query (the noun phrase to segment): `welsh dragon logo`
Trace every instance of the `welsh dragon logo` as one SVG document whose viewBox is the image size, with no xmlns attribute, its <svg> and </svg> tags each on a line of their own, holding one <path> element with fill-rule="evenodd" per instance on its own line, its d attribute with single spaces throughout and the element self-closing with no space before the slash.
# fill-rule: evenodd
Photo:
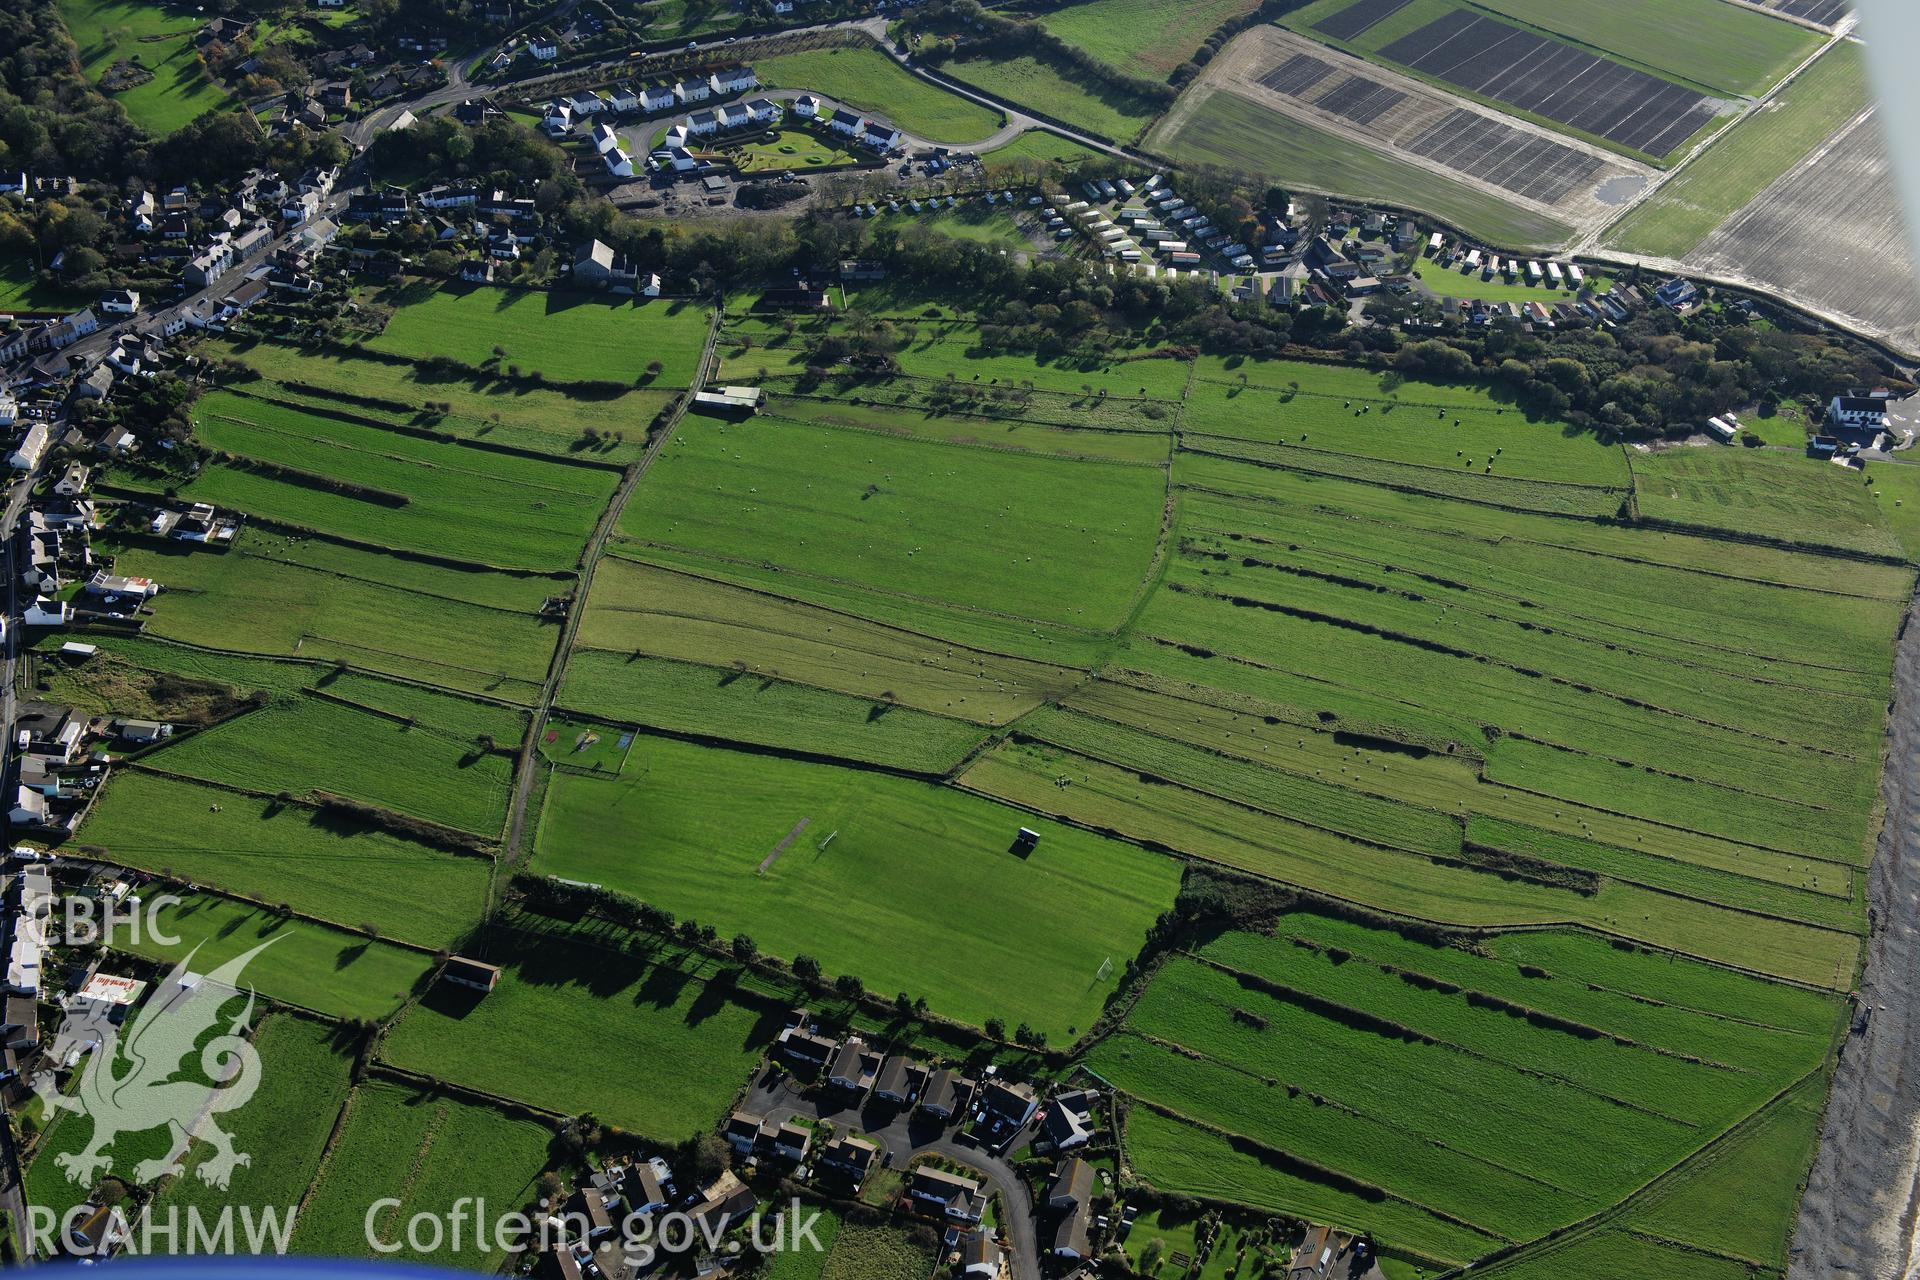
<svg viewBox="0 0 1920 1280">
<path fill-rule="evenodd" d="M 98 1013 L 88 1020 L 98 1043 L 75 1095 L 61 1094 L 48 1071 L 33 1083 L 50 1116 L 59 1110 L 92 1119 L 92 1134 L 83 1151 L 56 1155 L 56 1164 L 73 1183 L 90 1188 L 114 1161 L 107 1152 L 118 1136 L 167 1127 L 173 1138 L 166 1155 L 140 1162 L 131 1172 L 141 1184 L 181 1172 L 191 1140 L 207 1141 L 214 1149 L 194 1170 L 205 1183 L 224 1191 L 236 1169 L 250 1164 L 250 1156 L 235 1149 L 232 1136 L 219 1127 L 216 1114 L 243 1107 L 258 1087 L 261 1070 L 260 1054 L 246 1036 L 254 1008 L 254 992 L 246 988 L 244 1008 L 218 1032 L 223 1007 L 240 997 L 239 975 L 272 939 L 205 975 L 193 976 L 188 969 L 198 948 L 186 955 L 164 978 L 126 1032 Z M 199 1074 L 187 1069 L 197 1053 Z"/>
</svg>

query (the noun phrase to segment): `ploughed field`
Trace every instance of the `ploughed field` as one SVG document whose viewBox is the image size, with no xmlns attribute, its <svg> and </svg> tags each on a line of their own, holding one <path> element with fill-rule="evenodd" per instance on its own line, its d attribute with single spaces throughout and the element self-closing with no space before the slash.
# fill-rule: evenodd
<svg viewBox="0 0 1920 1280">
<path fill-rule="evenodd" d="M 508 1201 L 544 1167 L 543 1126 L 579 1113 L 666 1145 L 712 1130 L 798 995 L 783 965 L 920 1009 L 889 1024 L 817 988 L 854 1025 L 946 1051 L 1019 1025 L 1118 1088 L 1126 1168 L 1155 1187 L 1368 1232 L 1409 1265 L 1497 1264 L 1524 1278 L 1616 1251 L 1682 1276 L 1776 1270 L 1862 946 L 1891 642 L 1914 586 L 1907 486 L 1758 449 L 1630 452 L 1487 392 L 1350 364 L 1195 357 L 1142 338 L 1091 359 L 1040 359 L 994 346 L 994 332 L 907 299 L 890 304 L 897 372 L 810 368 L 809 351 L 846 322 L 733 313 L 719 321 L 716 377 L 770 392 L 759 416 L 680 418 L 613 519 L 620 455 L 468 416 L 460 429 L 302 398 L 358 355 L 235 348 L 262 371 L 199 402 L 204 484 L 252 521 L 227 553 L 125 544 L 120 565 L 166 582 L 141 636 L 106 638 L 94 665 L 66 667 L 37 650 L 30 675 L 76 706 L 134 705 L 187 727 L 116 774 L 78 840 L 95 856 L 197 884 L 159 961 L 199 942 L 222 958 L 275 934 L 257 977 L 263 997 L 323 1019 L 399 1017 L 382 1032 L 327 1151 L 296 1245 L 331 1247 L 348 1227 L 330 1189 L 400 1178 L 424 1205 L 460 1174 L 444 1136 L 471 1126 Z M 670 310 L 598 311 L 612 332 L 660 321 L 661 380 L 691 375 Z M 423 980 L 443 947 L 504 966 L 487 996 Z M 593 885 L 594 909 L 567 921 L 542 906 L 560 881 Z M 520 861 L 507 861 L 519 770 L 530 782 Z M 624 449 L 647 441 L 647 418 L 614 419 Z M 1159 929 L 1214 907 L 1215 929 Z"/>
</svg>

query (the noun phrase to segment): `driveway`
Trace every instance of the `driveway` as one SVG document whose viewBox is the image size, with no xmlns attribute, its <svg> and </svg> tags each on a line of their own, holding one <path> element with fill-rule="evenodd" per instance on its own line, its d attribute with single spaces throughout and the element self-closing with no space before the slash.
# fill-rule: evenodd
<svg viewBox="0 0 1920 1280">
<path fill-rule="evenodd" d="M 1001 1197 L 1003 1225 L 1010 1242 L 1012 1280 L 1041 1280 L 1034 1205 L 1026 1187 L 1009 1162 L 985 1149 L 957 1139 L 955 1131 L 917 1113 L 885 1102 L 869 1100 L 863 1108 L 843 1104 L 829 1095 L 808 1096 L 790 1077 L 763 1075 L 742 1105 L 743 1110 L 764 1115 L 777 1124 L 796 1118 L 828 1121 L 843 1127 L 854 1125 L 885 1150 L 893 1168 L 904 1169 L 913 1157 L 933 1154 L 977 1170 Z M 1017 1150 L 1022 1141 L 1018 1135 L 1006 1147 Z"/>
</svg>

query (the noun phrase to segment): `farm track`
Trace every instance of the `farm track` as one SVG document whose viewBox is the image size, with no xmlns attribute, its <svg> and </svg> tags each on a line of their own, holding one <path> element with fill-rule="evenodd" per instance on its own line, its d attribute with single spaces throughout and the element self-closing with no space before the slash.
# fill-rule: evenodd
<svg viewBox="0 0 1920 1280">
<path fill-rule="evenodd" d="M 573 605 L 569 608 L 539 700 L 530 718 L 515 780 L 504 841 L 502 871 L 510 873 L 530 851 L 524 849 L 526 812 L 539 762 L 538 741 L 556 699 L 587 604 L 594 572 L 628 501 L 693 404 L 693 394 L 704 388 L 716 365 L 716 350 L 725 313 L 722 301 L 715 298 L 706 341 L 694 377 L 676 409 L 649 444 L 644 456 L 628 470 L 600 519 L 581 558 L 581 571 Z M 499 874 L 489 886 L 488 915 L 498 903 Z"/>
</svg>

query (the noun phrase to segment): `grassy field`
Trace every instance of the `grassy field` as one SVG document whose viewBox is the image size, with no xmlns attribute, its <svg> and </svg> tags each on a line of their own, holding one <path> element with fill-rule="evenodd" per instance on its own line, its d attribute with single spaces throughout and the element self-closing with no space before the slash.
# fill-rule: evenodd
<svg viewBox="0 0 1920 1280">
<path fill-rule="evenodd" d="M 779 1010 L 735 1000 L 719 974 L 695 972 L 668 958 L 648 959 L 530 935 L 498 935 L 482 955 L 505 968 L 498 988 L 485 996 L 439 983 L 387 1034 L 381 1056 L 396 1066 L 569 1115 L 591 1111 L 603 1121 L 662 1142 L 677 1142 L 711 1128 L 780 1025 Z M 583 1042 L 596 1046 L 594 1056 L 577 1052 Z M 607 1060 L 623 1064 L 617 1073 L 603 1069 Z"/>
<path fill-rule="evenodd" d="M 431 1214 L 443 1224 L 463 1197 L 482 1198 L 490 1212 L 502 1214 L 533 1208 L 535 1180 L 548 1162 L 552 1132 L 545 1125 L 413 1086 L 377 1080 L 360 1083 L 347 1102 L 347 1122 L 321 1169 L 294 1236 L 295 1251 L 345 1257 L 377 1257 L 481 1271 L 496 1271 L 507 1255 L 495 1249 L 491 1230 L 480 1244 L 469 1229 L 456 1247 L 451 1230 L 432 1253 L 418 1253 L 407 1243 L 406 1226 L 416 1214 Z M 382 1244 L 401 1247 L 376 1253 L 367 1237 L 367 1221 L 376 1196 L 396 1197 L 400 1203 L 373 1217 L 373 1230 Z"/>
<path fill-rule="evenodd" d="M 495 348 L 503 350 L 500 363 L 559 382 L 603 382 L 680 387 L 690 384 L 705 341 L 709 312 L 697 304 L 659 299 L 609 300 L 602 295 L 470 286 L 411 285 L 377 295 L 375 301 L 394 310 L 384 330 L 365 344 L 370 350 L 411 357 L 446 355 L 476 368 L 495 358 Z M 650 362 L 664 366 L 657 375 L 647 372 Z"/>
<path fill-rule="evenodd" d="M 1633 459 L 1636 501 L 1643 516 L 1781 539 L 1896 556 L 1903 552 L 1862 473 L 1814 463 L 1799 455 L 1767 451 L 1741 457 L 1724 448 L 1679 448 Z"/>
<path fill-rule="evenodd" d="M 645 389 L 590 396 L 499 380 L 487 375 L 464 375 L 337 352 L 316 353 L 268 342 L 233 344 L 210 341 L 209 354 L 239 358 L 264 377 L 245 388 L 250 394 L 337 413 L 347 396 L 362 397 L 348 411 L 401 425 L 426 426 L 450 436 L 542 452 L 582 455 L 618 463 L 635 459 L 644 447 L 644 429 L 674 392 L 664 381 Z"/>
<path fill-rule="evenodd" d="M 1023 162 L 1040 163 L 1057 163 L 1069 166 L 1075 166 L 1089 159 L 1099 158 L 1100 154 L 1080 144 L 1044 131 L 1030 130 L 1003 146 L 983 154 L 982 159 L 986 164 Z"/>
<path fill-rule="evenodd" d="M 874 226 L 900 233 L 912 228 L 920 228 L 954 238 L 1001 246 L 1016 251 L 1031 251 L 1033 241 L 1015 222 L 1006 209 L 970 202 L 959 208 L 916 214 L 904 206 L 900 213 L 884 213 L 872 222 Z"/>
<path fill-rule="evenodd" d="M 1777 97 L 1758 109 L 1609 229 L 1606 242 L 1621 251 L 1677 258 L 1691 251 L 1716 228 L 1866 106 L 1869 96 L 1862 55 L 1857 45 L 1842 43 L 1830 49 Z"/>
<path fill-rule="evenodd" d="M 1769 984 L 1648 954 L 1620 953 L 1587 934 L 1543 934 L 1529 948 L 1483 955 L 1320 916 L 1283 917 L 1273 937 L 1234 933 L 1160 971 L 1118 1035 L 1094 1047 L 1089 1062 L 1101 1076 L 1162 1112 L 1243 1134 L 1250 1150 L 1310 1185 L 1287 1210 L 1392 1238 L 1425 1211 L 1503 1240 L 1526 1241 L 1627 1196 L 1823 1060 L 1838 1004 L 1815 996 L 1784 1005 Z M 1182 1132 L 1151 1121 L 1135 1166 L 1159 1185 L 1153 1160 L 1166 1160 L 1178 1185 L 1183 1163 L 1160 1148 Z M 1730 1024 L 1692 1010 L 1710 992 L 1716 1008 L 1768 1018 L 1767 1025 Z M 1412 1251 L 1447 1260 L 1444 1231 L 1399 1239 Z M 1504 1118 L 1498 1132 L 1477 1132 L 1466 1118 L 1494 1107 Z M 1379 1215 L 1353 1189 L 1373 1187 Z M 1617 989 L 1590 987 L 1604 971 Z"/>
<path fill-rule="evenodd" d="M 267 998 L 338 1018 L 382 1018 L 397 1010 L 431 966 L 431 956 L 304 921 L 290 920 L 258 906 L 208 893 L 196 893 L 158 912 L 159 929 L 179 942 L 165 944 L 147 935 L 125 940 L 120 949 L 152 960 L 173 963 L 192 951 L 196 968 L 211 969 L 264 942 L 272 944 L 249 964 L 245 979 Z"/>
<path fill-rule="evenodd" d="M 25 259 L 14 257 L 0 263 L 0 312 L 26 311 L 33 312 L 68 312 L 86 305 L 92 300 L 87 294 L 41 284 L 38 271 L 33 263 Z"/>
<path fill-rule="evenodd" d="M 611 468 L 574 465 L 474 448 L 453 440 L 429 440 L 247 397 L 214 393 L 196 403 L 195 432 L 207 444 L 237 461 L 209 468 L 180 490 L 182 496 L 324 533 L 397 549 L 428 552 L 490 566 L 551 570 L 571 568 L 619 479 Z"/>
<path fill-rule="evenodd" d="M 1148 567 L 1164 495 L 1164 476 L 1154 468 L 1011 457 L 988 449 L 943 445 L 762 418 L 732 426 L 703 422 L 677 434 L 649 475 L 649 501 L 626 508 L 618 532 L 639 544 L 679 547 L 710 560 L 778 563 L 795 579 L 824 578 L 969 608 L 1100 630 L 1116 623 Z"/>
<path fill-rule="evenodd" d="M 872 990 L 925 996 L 935 1011 L 978 1024 L 992 1016 L 1029 1024 L 1062 1042 L 1089 1025 L 1154 918 L 1171 904 L 1179 870 L 1172 862 L 1090 834 L 1046 823 L 1037 849 L 1024 856 L 1012 848 L 1016 829 L 1033 821 L 1016 811 L 922 783 L 648 738 L 636 744 L 618 781 L 558 774 L 551 783 L 539 831 L 535 868 L 547 874 L 606 885 L 731 933 L 745 932 L 776 956 L 812 953 L 831 974 L 856 973 Z M 1108 959 L 1115 968 L 1105 979 L 1096 975 Z M 962 952 L 971 958 L 958 968 L 948 961 Z M 761 865 L 777 847 L 782 853 L 762 871 Z"/>
<path fill-rule="evenodd" d="M 147 771 L 122 771 L 110 782 L 80 834 L 83 841 L 119 864 L 167 874 L 271 903 L 286 903 L 298 912 L 354 927 L 369 925 L 389 936 L 432 948 L 455 942 L 480 920 L 491 866 L 485 859 L 449 854 L 313 808 L 244 794 Z"/>
<path fill-rule="evenodd" d="M 167 549 L 130 548 L 119 553 L 120 571 L 151 576 L 169 588 L 146 631 L 150 636 L 213 649 L 304 659 L 306 674 L 291 688 L 310 685 L 335 663 L 514 702 L 536 702 L 557 636 L 553 625 L 537 617 L 543 599 L 564 589 L 569 580 L 446 567 L 254 529 L 242 532 L 234 550 L 224 555 L 191 555 Z"/>
<path fill-rule="evenodd" d="M 764 86 L 809 90 L 861 110 L 875 112 L 899 129 L 939 143 L 963 146 L 991 136 L 1004 122 L 999 113 L 922 81 L 876 49 L 857 47 L 795 52 L 757 60 L 754 67 Z"/>
<path fill-rule="evenodd" d="M 1178 104 L 1171 116 L 1148 136 L 1144 145 L 1156 154 L 1178 155 L 1298 188 L 1363 199 L 1377 199 L 1428 210 L 1467 232 L 1496 244 L 1542 248 L 1561 244 L 1571 236 L 1573 228 L 1549 218 L 1505 203 L 1482 192 L 1434 175 L 1429 171 L 1354 144 L 1352 140 L 1306 125 L 1233 93 L 1202 86 L 1188 92 L 1196 100 Z"/>
<path fill-rule="evenodd" d="M 84 73 L 96 82 L 120 62 L 131 61 L 151 73 L 151 79 L 114 95 L 134 121 L 158 136 L 170 133 L 206 112 L 224 107 L 229 102 L 224 91 L 205 77 L 191 39 L 202 24 L 199 18 L 133 0 L 58 0 L 57 9 L 77 45 Z"/>
<path fill-rule="evenodd" d="M 223 1205 L 246 1206 L 258 1215 L 273 1211 L 289 1223 L 318 1170 L 328 1138 L 348 1094 L 352 1061 L 334 1026 L 286 1014 L 273 1014 L 263 1021 L 253 1039 L 261 1060 L 258 1090 L 245 1106 L 217 1121 L 231 1135 L 235 1149 L 248 1155 L 249 1163 L 235 1170 L 224 1190 L 208 1184 L 197 1173 L 213 1148 L 197 1141 L 187 1153 L 184 1172 L 167 1183 L 152 1207 L 164 1222 L 167 1212 L 217 1214 Z"/>
<path fill-rule="evenodd" d="M 1511 280 L 1504 276 L 1489 278 L 1478 272 L 1466 272 L 1456 268 L 1445 268 L 1430 260 L 1420 259 L 1413 264 L 1411 273 L 1436 295 L 1500 302 L 1511 301 L 1521 303 L 1537 301 L 1551 307 L 1555 302 L 1571 300 L 1578 292 L 1570 286 L 1564 289 L 1553 288 L 1548 284 L 1534 285 L 1517 278 Z M 1587 278 L 1590 286 L 1596 281 L 1590 273 Z"/>
<path fill-rule="evenodd" d="M 1160 105 L 1109 86 L 1077 70 L 1033 54 L 1014 57 L 981 57 L 957 59 L 943 65 L 942 71 L 975 88 L 1123 145 L 1137 137 L 1161 110 Z"/>
<path fill-rule="evenodd" d="M 1202 3 L 1170 5 L 1160 0 L 1088 0 L 1046 13 L 1041 21 L 1046 30 L 1128 75 L 1157 80 L 1164 79 L 1196 52 L 1204 40 L 1225 22 L 1249 12 L 1255 7 L 1249 0 L 1206 0 Z"/>
<path fill-rule="evenodd" d="M 903 1230 L 895 1227 L 846 1225 L 837 1230 L 834 1242 L 820 1273 L 821 1280 L 923 1280 L 938 1261 L 928 1250 L 915 1243 Z"/>
</svg>

